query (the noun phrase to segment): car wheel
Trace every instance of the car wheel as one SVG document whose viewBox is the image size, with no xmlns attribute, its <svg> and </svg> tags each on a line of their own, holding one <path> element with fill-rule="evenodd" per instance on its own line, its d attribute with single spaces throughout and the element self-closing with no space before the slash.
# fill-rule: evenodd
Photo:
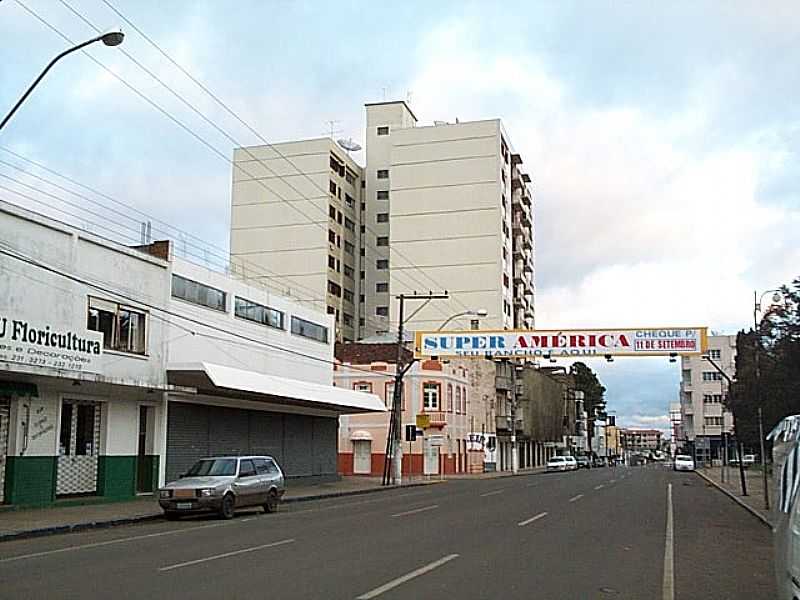
<svg viewBox="0 0 800 600">
<path fill-rule="evenodd" d="M 164 515 L 167 520 L 170 521 L 175 521 L 179 519 L 179 513 L 178 513 L 174 511 L 164 511 Z"/>
<path fill-rule="evenodd" d="M 235 499 L 233 495 L 229 493 L 223 497 L 220 510 L 220 516 L 224 519 L 229 519 L 233 518 L 235 510 Z"/>
<path fill-rule="evenodd" d="M 271 490 L 267 497 L 267 500 L 263 506 L 264 512 L 267 513 L 272 513 L 277 512 L 279 505 L 280 501 L 276 492 Z"/>
</svg>

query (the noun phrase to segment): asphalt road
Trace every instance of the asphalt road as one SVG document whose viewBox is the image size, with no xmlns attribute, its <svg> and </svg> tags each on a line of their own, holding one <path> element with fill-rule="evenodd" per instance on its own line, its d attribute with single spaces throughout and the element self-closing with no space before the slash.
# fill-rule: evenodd
<svg viewBox="0 0 800 600">
<path fill-rule="evenodd" d="M 160 522 L 0 544 L 0 598 L 31 599 L 179 598 L 196 599 L 294 598 L 349 599 L 535 598 L 540 599 L 668 599 L 671 589 L 677 599 L 766 599 L 774 597 L 769 529 L 692 473 L 674 473 L 659 467 L 614 468 L 559 474 L 543 474 L 486 480 L 463 480 L 361 496 L 287 505 L 278 514 L 244 513 L 229 522 L 197 517 L 176 523 Z"/>
</svg>

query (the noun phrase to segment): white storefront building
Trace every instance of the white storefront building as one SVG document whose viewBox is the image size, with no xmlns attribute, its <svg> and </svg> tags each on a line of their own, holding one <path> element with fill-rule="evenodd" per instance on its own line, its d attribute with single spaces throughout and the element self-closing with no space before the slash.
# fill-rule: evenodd
<svg viewBox="0 0 800 600">
<path fill-rule="evenodd" d="M 0 201 L 0 502 L 19 505 L 47 504 L 60 497 L 78 495 L 120 498 L 150 491 L 202 455 L 221 453 L 264 452 L 277 457 L 290 477 L 336 477 L 337 416 L 343 414 L 386 410 L 378 397 L 332 388 L 333 334 L 331 317 L 233 278 L 173 258 L 168 242 L 137 250 Z"/>
</svg>

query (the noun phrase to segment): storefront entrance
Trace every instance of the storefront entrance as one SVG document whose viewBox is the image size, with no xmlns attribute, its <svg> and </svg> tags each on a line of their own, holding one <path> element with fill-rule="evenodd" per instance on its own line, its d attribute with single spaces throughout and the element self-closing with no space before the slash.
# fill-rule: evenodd
<svg viewBox="0 0 800 600">
<path fill-rule="evenodd" d="M 97 492 L 99 442 L 100 440 L 101 404 L 96 402 L 64 399 L 62 403 L 61 410 L 59 441 L 59 453 L 57 465 L 56 495 L 92 494 Z"/>
</svg>

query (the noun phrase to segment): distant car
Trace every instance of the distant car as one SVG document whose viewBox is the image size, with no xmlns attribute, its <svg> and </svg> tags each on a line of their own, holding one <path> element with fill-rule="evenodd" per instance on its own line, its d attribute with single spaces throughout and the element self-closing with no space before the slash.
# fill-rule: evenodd
<svg viewBox="0 0 800 600">
<path fill-rule="evenodd" d="M 568 466 L 568 470 L 578 470 L 578 464 L 574 456 L 566 456 L 565 458 L 567 462 Z"/>
<path fill-rule="evenodd" d="M 255 456 L 233 457 L 207 457 L 198 461 L 180 478 L 159 489 L 159 503 L 167 519 L 175 519 L 184 514 L 207 512 L 218 512 L 223 519 L 233 518 L 236 507 L 262 506 L 265 512 L 275 512 L 285 492 L 285 485 L 283 472 L 274 459 L 268 456 Z"/>
<path fill-rule="evenodd" d="M 676 471 L 695 471 L 695 465 L 694 461 L 692 457 L 687 455 L 676 455 L 673 464 L 673 469 Z"/>
<path fill-rule="evenodd" d="M 591 460 L 586 456 L 580 456 L 575 459 L 577 464 L 577 468 L 584 468 L 589 469 L 592 467 Z"/>
<path fill-rule="evenodd" d="M 594 467 L 603 467 L 607 466 L 607 461 L 605 457 L 597 457 L 592 461 Z"/>
<path fill-rule="evenodd" d="M 546 472 L 555 472 L 566 471 L 571 469 L 570 465 L 567 461 L 567 457 L 561 456 L 552 456 L 548 461 L 546 465 Z"/>
<path fill-rule="evenodd" d="M 756 459 L 755 455 L 752 454 L 748 454 L 743 456 L 742 461 L 744 467 L 748 467 L 753 465 L 756 463 Z"/>
</svg>

